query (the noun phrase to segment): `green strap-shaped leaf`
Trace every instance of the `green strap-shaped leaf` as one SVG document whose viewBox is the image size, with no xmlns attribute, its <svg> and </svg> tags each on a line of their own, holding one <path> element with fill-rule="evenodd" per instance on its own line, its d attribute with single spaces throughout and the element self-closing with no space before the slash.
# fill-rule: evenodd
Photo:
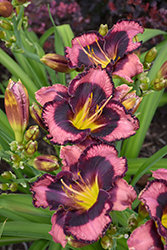
<svg viewBox="0 0 167 250">
<path fill-rule="evenodd" d="M 139 169 L 136 174 L 135 174 L 131 183 L 132 186 L 134 186 L 137 182 L 151 167 L 164 156 L 167 154 L 167 146 L 165 146 L 149 158 L 148 159 Z"/>
<path fill-rule="evenodd" d="M 51 225 L 40 223 L 27 222 L 17 221 L 7 221 L 3 229 L 2 236 L 8 236 L 25 237 L 29 237 L 41 239 L 44 239 L 52 241 L 52 236 L 48 233 L 51 229 Z M 0 223 L 0 229 L 3 225 L 3 223 Z"/>
<path fill-rule="evenodd" d="M 30 246 L 29 250 L 45 250 L 49 244 L 49 241 L 48 240 L 40 239 L 39 240 L 32 242 L 34 243 Z"/>
</svg>

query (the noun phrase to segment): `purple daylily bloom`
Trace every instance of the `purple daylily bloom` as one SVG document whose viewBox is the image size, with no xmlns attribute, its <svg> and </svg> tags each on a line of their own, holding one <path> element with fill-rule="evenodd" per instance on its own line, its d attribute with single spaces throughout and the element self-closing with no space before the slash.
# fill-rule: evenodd
<svg viewBox="0 0 167 250">
<path fill-rule="evenodd" d="M 145 207 L 149 213 L 151 220 L 147 221 L 145 224 L 134 230 L 127 242 L 130 250 L 138 250 L 142 248 L 144 250 L 150 249 L 161 250 L 167 250 L 167 169 L 159 169 L 152 172 L 155 179 L 149 182 L 139 195 L 139 199 L 145 206 Z"/>
<path fill-rule="evenodd" d="M 154 221 L 152 220 L 150 220 L 133 231 L 130 237 L 127 241 L 127 242 L 129 249 L 130 250 L 152 250 L 150 249 L 159 250 L 164 250 L 166 249 L 161 240 L 161 238 L 157 231 L 157 229 Z"/>
<path fill-rule="evenodd" d="M 52 210 L 56 210 L 55 214 L 52 217 L 52 230 L 49 232 L 52 236 L 54 241 L 61 244 L 64 248 L 66 244 L 72 238 L 79 243 L 84 244 L 90 244 L 96 241 L 105 234 L 112 220 L 109 214 L 113 207 L 121 204 L 119 210 L 123 210 L 131 206 L 132 202 L 136 199 L 136 192 L 126 183 L 123 187 L 120 182 L 127 171 L 127 162 L 125 157 L 118 158 L 116 149 L 110 145 L 102 143 L 98 144 L 93 144 L 85 149 L 77 159 L 77 163 L 73 160 L 68 160 L 69 166 L 69 171 L 61 171 L 55 176 L 49 174 L 45 174 L 34 182 L 31 188 L 33 195 L 33 200 L 34 206 L 44 208 L 48 207 Z M 75 168 L 73 168 L 73 163 L 75 164 Z"/>
<path fill-rule="evenodd" d="M 49 132 L 48 138 L 51 138 L 51 143 L 62 145 L 69 143 L 77 144 L 83 142 L 88 136 L 103 141 L 113 141 L 122 139 L 134 135 L 139 127 L 139 120 L 129 112 L 125 108 L 120 102 L 112 99 L 114 95 L 114 87 L 110 77 L 105 69 L 102 69 L 100 67 L 90 69 L 80 74 L 72 80 L 68 88 L 59 84 L 56 84 L 50 87 L 44 87 L 36 92 L 36 99 L 42 106 L 44 105 L 42 117 L 45 124 Z"/>
<path fill-rule="evenodd" d="M 136 75 L 137 75 L 143 71 L 143 67 L 137 55 L 131 52 L 139 49 L 142 43 L 132 39 L 139 33 L 143 33 L 144 29 L 139 22 L 131 20 L 121 20 L 116 23 L 108 32 L 104 37 L 97 32 L 88 32 L 76 37 L 72 41 L 72 48 L 68 47 L 67 46 L 65 50 L 67 59 L 69 60 L 69 68 L 82 68 L 83 66 L 88 67 L 92 65 L 97 65 L 101 64 L 102 68 L 106 68 L 112 72 L 112 77 L 118 77 L 127 82 L 133 83 L 133 81 L 131 78 Z"/>
</svg>

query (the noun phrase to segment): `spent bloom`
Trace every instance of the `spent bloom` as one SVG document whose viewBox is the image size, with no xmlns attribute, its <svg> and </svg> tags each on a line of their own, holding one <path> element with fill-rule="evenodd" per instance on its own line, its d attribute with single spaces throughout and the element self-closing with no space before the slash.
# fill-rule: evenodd
<svg viewBox="0 0 167 250">
<path fill-rule="evenodd" d="M 127 242 L 130 249 L 137 250 L 142 248 L 143 250 L 152 249 L 160 250 L 167 249 L 167 192 L 167 169 L 159 169 L 153 172 L 153 177 L 157 178 L 149 182 L 139 195 L 139 199 L 145 206 L 148 212 L 151 219 L 144 224 L 140 227 L 134 230 Z"/>
<path fill-rule="evenodd" d="M 66 47 L 65 51 L 67 59 L 69 60 L 69 68 L 82 68 L 82 66 L 89 67 L 92 65 L 97 65 L 101 64 L 102 68 L 106 68 L 112 72 L 112 77 L 120 77 L 123 81 L 132 83 L 133 81 L 131 78 L 136 75 L 137 75 L 143 71 L 143 66 L 140 62 L 139 58 L 136 54 L 131 52 L 139 49 L 142 43 L 135 40 L 135 36 L 139 33 L 143 33 L 144 30 L 138 21 L 123 20 L 118 22 L 108 32 L 104 37 L 96 31 L 90 32 L 85 33 L 77 37 L 72 40 L 72 47 Z"/>
<path fill-rule="evenodd" d="M 49 133 L 48 137 L 52 143 L 62 145 L 69 143 L 77 144 L 83 142 L 89 135 L 93 138 L 102 140 L 103 141 L 114 141 L 134 135 L 139 127 L 139 123 L 138 119 L 125 109 L 121 102 L 112 99 L 114 95 L 114 87 L 110 77 L 106 70 L 100 67 L 90 69 L 80 74 L 72 80 L 68 88 L 59 84 L 56 84 L 50 87 L 43 87 L 36 92 L 36 99 L 43 107 L 43 111 L 42 115 L 45 125 L 48 129 Z"/>
<path fill-rule="evenodd" d="M 118 158 L 116 149 L 110 145 L 101 143 L 99 144 L 93 144 L 85 149 L 82 153 L 71 161 L 68 159 L 69 166 L 68 170 L 64 170 L 60 172 L 55 176 L 49 174 L 45 174 L 32 184 L 31 190 L 33 194 L 33 202 L 36 207 L 50 208 L 50 210 L 56 210 L 52 217 L 52 228 L 50 232 L 55 242 L 59 243 L 64 247 L 69 240 L 71 244 L 77 245 L 76 244 L 83 246 L 83 244 L 90 244 L 98 240 L 99 238 L 104 236 L 112 221 L 109 213 L 112 209 L 122 211 L 129 207 L 130 209 L 132 203 L 136 197 L 136 193 L 132 187 L 124 180 L 122 178 L 127 170 L 127 165 L 125 157 Z"/>
<path fill-rule="evenodd" d="M 10 79 L 7 87 L 5 93 L 5 108 L 8 120 L 15 134 L 15 138 L 17 142 L 22 142 L 24 132 L 28 124 L 29 118 L 29 102 L 28 93 L 26 89 L 19 79 L 19 82 L 15 82 Z"/>
</svg>

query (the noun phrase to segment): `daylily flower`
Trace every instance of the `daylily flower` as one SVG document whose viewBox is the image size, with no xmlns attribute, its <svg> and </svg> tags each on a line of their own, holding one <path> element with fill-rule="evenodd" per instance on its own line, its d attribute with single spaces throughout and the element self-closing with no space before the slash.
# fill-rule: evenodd
<svg viewBox="0 0 167 250">
<path fill-rule="evenodd" d="M 147 221 L 145 224 L 134 230 L 127 242 L 130 250 L 137 250 L 142 248 L 143 250 L 154 249 L 158 250 L 167 249 L 167 198 L 166 200 L 167 194 L 167 169 L 159 169 L 153 172 L 153 177 L 157 178 L 149 182 L 139 195 L 139 200 L 144 204 L 146 208 L 149 213 L 151 220 Z"/>
<path fill-rule="evenodd" d="M 134 230 L 127 241 L 127 244 L 129 248 L 129 250 L 152 250 L 150 249 L 159 250 L 164 250 L 166 249 L 161 240 L 161 238 L 157 231 L 157 229 L 154 221 L 153 220 L 149 220 L 144 224 Z"/>
<path fill-rule="evenodd" d="M 125 107 L 119 101 L 112 100 L 114 93 L 114 87 L 110 77 L 105 69 L 103 70 L 99 67 L 97 68 L 92 68 L 80 74 L 72 80 L 68 88 L 59 84 L 56 84 L 50 87 L 44 87 L 36 92 L 36 99 L 42 106 L 44 105 L 42 117 L 45 124 L 49 132 L 48 138 L 52 138 L 51 142 L 56 144 L 63 145 L 67 144 L 69 142 L 75 144 L 81 143 L 83 141 L 89 136 L 93 138 L 105 141 L 113 141 L 128 137 L 135 134 L 136 131 L 139 127 L 139 123 L 138 119 L 125 109 Z"/>
<path fill-rule="evenodd" d="M 114 95 L 113 100 L 119 101 L 124 105 L 126 109 L 131 111 L 134 114 L 137 110 L 142 100 L 142 98 L 136 95 L 136 91 L 135 90 L 131 91 L 132 87 L 127 86 L 129 85 L 123 84 L 117 87 L 116 86 Z"/>
<path fill-rule="evenodd" d="M 61 171 L 55 176 L 49 174 L 45 174 L 41 177 L 32 185 L 31 190 L 33 193 L 33 203 L 35 207 L 48 207 L 52 210 L 56 210 L 55 214 L 52 217 L 52 228 L 50 232 L 55 242 L 60 243 L 64 248 L 69 239 L 72 245 L 71 237 L 80 244 L 90 244 L 98 240 L 99 238 L 104 236 L 112 220 L 109 213 L 113 208 L 121 211 L 129 207 L 130 209 L 132 203 L 136 197 L 136 193 L 132 187 L 126 182 L 122 178 L 127 170 L 127 162 L 125 157 L 118 158 L 116 149 L 112 146 L 107 144 L 102 143 L 100 144 L 93 144 L 85 149 L 78 158 L 77 155 L 76 160 L 75 169 L 73 164 L 69 166 L 69 171 Z"/>
<path fill-rule="evenodd" d="M 23 138 L 23 134 L 28 124 L 29 118 L 29 102 L 28 93 L 21 81 L 15 82 L 11 80 L 9 80 L 9 82 L 5 92 L 5 108 L 8 120 L 15 134 L 15 138 L 17 142 L 22 142 Z"/>
<path fill-rule="evenodd" d="M 108 32 L 105 36 L 100 35 L 97 31 L 84 33 L 84 34 L 74 38 L 72 41 L 72 48 L 68 47 L 67 46 L 65 50 L 66 56 L 69 61 L 69 68 L 80 68 L 83 66 L 88 67 L 92 65 L 97 65 L 101 64 L 102 68 L 106 68 L 112 72 L 112 77 L 118 77 L 127 82 L 133 83 L 133 81 L 131 78 L 136 75 L 137 75 L 143 71 L 143 66 L 140 61 L 137 55 L 131 52 L 139 49 L 142 43 L 137 41 L 133 38 L 139 33 L 143 33 L 144 29 L 139 22 L 130 20 L 123 20 L 116 23 Z"/>
</svg>

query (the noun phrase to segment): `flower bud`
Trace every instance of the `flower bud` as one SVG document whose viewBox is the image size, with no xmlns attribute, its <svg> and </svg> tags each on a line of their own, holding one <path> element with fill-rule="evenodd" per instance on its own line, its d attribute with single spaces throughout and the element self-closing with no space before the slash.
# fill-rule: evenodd
<svg viewBox="0 0 167 250">
<path fill-rule="evenodd" d="M 9 80 L 9 82 L 5 92 L 5 108 L 8 120 L 15 134 L 15 140 L 20 143 L 23 139 L 23 134 L 28 124 L 29 116 L 29 102 L 28 93 L 21 81 L 15 82 L 11 80 Z"/>
<path fill-rule="evenodd" d="M 0 39 L 5 39 L 6 35 L 5 31 L 1 31 L 0 29 Z"/>
<path fill-rule="evenodd" d="M 10 37 L 9 40 L 10 42 L 15 43 L 17 40 L 15 35 L 14 35 Z"/>
<path fill-rule="evenodd" d="M 4 183 L 1 183 L 0 185 L 0 189 L 4 191 L 8 190 L 8 184 Z"/>
<path fill-rule="evenodd" d="M 113 239 L 106 235 L 101 239 L 101 243 L 100 241 L 102 247 L 105 249 L 111 249 L 113 245 Z"/>
<path fill-rule="evenodd" d="M 128 220 L 127 223 L 128 224 L 127 228 L 131 231 L 132 231 L 137 228 L 138 224 L 138 222 L 134 214 L 131 214 L 131 215 Z"/>
<path fill-rule="evenodd" d="M 38 142 L 36 141 L 32 141 L 31 139 L 26 145 L 25 152 L 28 157 L 31 157 L 37 150 L 38 146 Z"/>
<path fill-rule="evenodd" d="M 36 156 L 38 157 L 34 158 L 33 165 L 33 167 L 41 171 L 46 171 L 50 172 L 59 168 L 58 161 L 57 157 L 53 155 L 42 155 L 40 156 Z"/>
<path fill-rule="evenodd" d="M 8 17 L 12 14 L 13 10 L 13 5 L 7 0 L 0 0 L 0 16 L 4 17 Z"/>
<path fill-rule="evenodd" d="M 143 202 L 140 202 L 138 209 L 138 215 L 137 219 L 139 222 L 144 220 L 149 214 Z"/>
<path fill-rule="evenodd" d="M 16 151 L 18 147 L 18 142 L 16 141 L 12 141 L 10 144 L 10 150 L 12 151 Z"/>
<path fill-rule="evenodd" d="M 27 142 L 31 140 L 34 140 L 32 141 L 36 140 L 39 135 L 39 129 L 38 125 L 34 125 L 30 127 L 29 126 L 28 131 L 27 129 L 24 135 L 24 141 Z"/>
<path fill-rule="evenodd" d="M 42 118 L 42 108 L 39 104 L 35 103 L 33 103 L 31 107 L 30 105 L 30 113 L 33 119 L 39 126 L 45 130 L 45 128 Z"/>
<path fill-rule="evenodd" d="M 1 176 L 6 179 L 12 179 L 13 176 L 11 172 L 10 171 L 6 171 L 2 173 Z"/>
<path fill-rule="evenodd" d="M 117 229 L 116 225 L 111 224 L 110 228 L 107 230 L 107 234 L 109 237 L 113 237 L 111 236 L 117 233 Z"/>
<path fill-rule="evenodd" d="M 108 32 L 108 26 L 106 23 L 105 25 L 101 24 L 98 32 L 103 36 L 105 36 Z"/>
<path fill-rule="evenodd" d="M 19 163 L 21 159 L 19 155 L 17 154 L 12 154 L 11 158 L 12 162 Z"/>
<path fill-rule="evenodd" d="M 14 182 L 9 186 L 9 190 L 13 192 L 17 191 L 18 184 Z"/>
<path fill-rule="evenodd" d="M 167 62 L 166 60 L 160 68 L 156 76 L 151 82 L 151 84 L 150 84 L 152 89 L 158 91 L 159 91 L 167 87 Z"/>
<path fill-rule="evenodd" d="M 0 25 L 3 29 L 8 30 L 13 30 L 13 26 L 11 22 L 7 20 L 3 19 L 1 20 L 0 21 Z"/>
<path fill-rule="evenodd" d="M 156 58 L 157 52 L 156 48 L 154 47 L 150 49 L 146 54 L 144 60 L 145 63 L 150 63 Z"/>
<path fill-rule="evenodd" d="M 49 53 L 51 54 L 47 54 L 40 59 L 44 64 L 56 71 L 59 72 L 66 73 L 70 73 L 68 72 L 74 71 L 68 67 L 68 62 L 67 58 L 61 55 L 55 54 L 53 54 Z"/>
</svg>

